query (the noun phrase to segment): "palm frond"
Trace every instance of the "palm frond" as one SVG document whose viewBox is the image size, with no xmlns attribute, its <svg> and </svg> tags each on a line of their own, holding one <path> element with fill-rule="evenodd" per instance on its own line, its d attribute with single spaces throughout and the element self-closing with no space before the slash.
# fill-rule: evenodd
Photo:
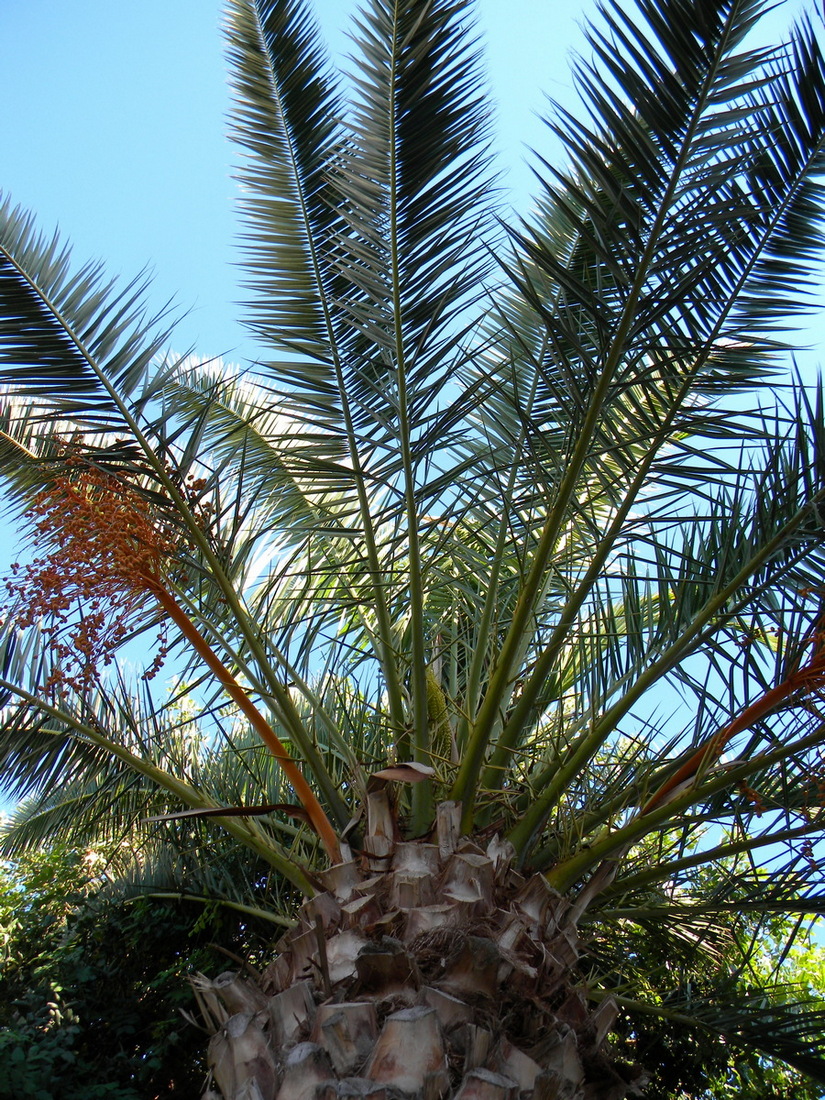
<svg viewBox="0 0 825 1100">
<path fill-rule="evenodd" d="M 825 1053 L 822 1041 L 825 1012 L 807 998 L 793 999 L 798 990 L 787 988 L 774 991 L 769 998 L 764 990 L 754 990 L 750 995 L 738 992 L 736 1010 L 719 1009 L 717 1001 L 705 1000 L 689 990 L 683 994 L 675 993 L 662 1005 L 651 1005 L 631 998 L 616 996 L 617 1003 L 630 1014 L 645 1015 L 692 1030 L 720 1036 L 733 1046 L 779 1060 L 798 1069 L 817 1082 L 825 1082 Z M 784 994 L 784 1004 L 779 998 Z"/>
<path fill-rule="evenodd" d="M 233 0 L 228 9 L 229 55 L 235 75 L 236 104 L 233 120 L 233 136 L 249 154 L 241 178 L 249 192 L 242 207 L 247 226 L 246 242 L 251 289 L 256 293 L 251 309 L 252 324 L 269 343 L 301 353 L 301 364 L 280 363 L 281 377 L 294 385 L 305 379 L 301 389 L 304 406 L 322 417 L 335 407 L 338 395 L 332 359 L 335 355 L 334 302 L 340 288 L 331 241 L 342 220 L 328 179 L 341 137 L 339 94 L 313 18 L 303 0 L 275 3 L 270 0 Z"/>
<path fill-rule="evenodd" d="M 18 395 L 38 403 L 41 417 L 75 425 L 77 430 L 118 433 L 129 430 L 124 400 L 137 389 L 150 363 L 166 345 L 171 329 L 159 327 L 162 317 L 148 318 L 141 304 L 147 284 L 139 279 L 121 290 L 105 280 L 100 265 L 89 264 L 72 273 L 69 252 L 55 237 L 49 240 L 37 234 L 31 218 L 5 198 L 0 207 L 0 379 Z"/>
</svg>

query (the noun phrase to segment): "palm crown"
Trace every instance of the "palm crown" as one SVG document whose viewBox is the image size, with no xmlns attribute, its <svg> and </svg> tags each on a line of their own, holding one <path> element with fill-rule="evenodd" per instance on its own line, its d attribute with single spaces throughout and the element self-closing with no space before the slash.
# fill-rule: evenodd
<svg viewBox="0 0 825 1100">
<path fill-rule="evenodd" d="M 802 914 L 822 908 L 813 842 L 822 830 L 823 736 L 816 700 L 824 679 L 822 597 L 825 416 L 820 391 L 778 380 L 783 329 L 802 308 L 820 250 L 825 156 L 825 65 L 807 20 L 780 47 L 754 48 L 748 38 L 767 6 L 757 0 L 640 0 L 632 13 L 610 3 L 587 35 L 592 57 L 575 68 L 583 115 L 557 110 L 550 125 L 564 146 L 567 168 L 539 163 L 537 212 L 514 226 L 500 223 L 487 145 L 490 123 L 467 2 L 370 0 L 356 23 L 359 64 L 350 86 L 333 76 L 306 5 L 298 0 L 230 0 L 227 26 L 236 93 L 234 136 L 246 153 L 241 174 L 249 322 L 260 339 L 261 360 L 245 373 L 168 354 L 169 332 L 141 311 L 141 286 L 115 290 L 93 266 L 73 272 L 65 252 L 8 203 L 0 227 L 0 354 L 4 384 L 0 452 L 10 496 L 53 550 L 10 579 L 3 656 L 7 717 L 0 750 L 5 776 L 28 801 L 5 836 L 8 850 L 55 830 L 132 829 L 144 836 L 207 828 L 249 847 L 300 892 L 317 893 L 319 869 L 356 853 L 380 869 L 402 839 L 429 838 L 449 819 L 460 834 L 497 840 L 519 874 L 538 874 L 593 930 L 591 986 L 638 1010 L 663 1012 L 660 992 L 643 998 L 628 946 L 653 928 L 667 950 L 734 950 L 735 911 Z M 718 1026 L 821 1074 L 809 1034 L 816 1012 L 694 1002 L 691 1014 L 678 997 L 669 1010 L 705 1027 Z M 180 679 L 177 691 L 159 690 L 151 657 L 143 685 L 105 667 L 122 644 L 160 630 Z"/>
</svg>

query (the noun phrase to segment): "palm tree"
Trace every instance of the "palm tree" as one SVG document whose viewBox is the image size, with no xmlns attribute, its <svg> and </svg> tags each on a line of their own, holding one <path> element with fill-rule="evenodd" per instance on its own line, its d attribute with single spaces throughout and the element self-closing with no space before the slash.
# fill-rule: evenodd
<svg viewBox="0 0 825 1100">
<path fill-rule="evenodd" d="M 228 31 L 236 92 L 234 135 L 242 148 L 249 321 L 264 350 L 248 372 L 170 355 L 163 319 L 145 317 L 139 284 L 117 291 L 95 266 L 73 272 L 66 252 L 8 203 L 0 224 L 0 456 L 11 499 L 46 550 L 9 579 L 3 648 L 6 715 L 0 762 L 15 791 L 31 798 L 24 844 L 50 828 L 176 829 L 185 812 L 251 850 L 283 883 L 277 904 L 307 898 L 258 984 L 234 975 L 197 982 L 215 1085 L 227 1098 L 397 1088 L 415 1095 L 625 1097 L 662 1067 L 644 1065 L 645 1020 L 743 1045 L 825 1078 L 821 1008 L 750 977 L 754 921 L 822 912 L 821 870 L 814 845 L 823 827 L 823 518 L 825 414 L 821 389 L 786 380 L 782 333 L 805 306 L 820 253 L 825 159 L 825 63 L 808 19 L 781 46 L 753 46 L 764 0 L 640 0 L 632 13 L 611 2 L 587 35 L 592 58 L 576 63 L 582 117 L 557 109 L 549 127 L 565 147 L 566 168 L 539 161 L 537 212 L 512 226 L 501 221 L 488 151 L 490 117 L 467 0 L 370 0 L 356 23 L 357 67 L 348 85 L 332 74 L 305 0 L 229 0 Z M 142 684 L 106 668 L 119 652 L 141 666 Z M 154 678 L 167 657 L 180 687 L 165 693 Z"/>
</svg>

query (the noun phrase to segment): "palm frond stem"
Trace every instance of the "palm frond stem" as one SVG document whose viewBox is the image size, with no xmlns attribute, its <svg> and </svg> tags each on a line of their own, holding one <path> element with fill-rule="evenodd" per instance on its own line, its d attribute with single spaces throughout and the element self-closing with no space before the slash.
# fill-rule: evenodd
<svg viewBox="0 0 825 1100">
<path fill-rule="evenodd" d="M 141 893 L 133 898 L 125 900 L 135 902 L 143 898 L 149 898 L 161 900 L 184 901 L 194 902 L 206 906 L 216 906 L 240 913 L 245 916 L 277 925 L 284 928 L 293 928 L 297 925 L 297 921 L 272 910 L 236 902 L 226 898 L 219 898 L 182 891 L 159 891 L 151 889 Z"/>
<path fill-rule="evenodd" d="M 414 759 L 420 763 L 428 764 L 430 745 L 426 675 L 424 606 L 418 512 L 410 433 L 409 403 L 407 389 L 406 341 L 401 293 L 398 174 L 396 69 L 398 65 L 397 51 L 400 47 L 400 27 L 393 26 L 391 39 L 393 52 L 388 83 L 391 90 L 388 101 L 389 157 L 388 173 L 389 191 L 389 246 L 396 381 L 397 385 L 400 457 L 403 472 L 407 538 L 409 559 L 409 607 L 411 623 L 411 664 L 410 668 Z M 414 785 L 412 797 L 412 827 L 415 834 L 422 833 L 432 821 L 432 788 L 428 782 Z M 398 18 L 399 6 L 395 6 L 394 18 Z"/>
<path fill-rule="evenodd" d="M 728 583 L 695 614 L 692 621 L 675 641 L 665 648 L 659 657 L 650 664 L 620 700 L 607 710 L 577 742 L 570 746 L 568 757 L 544 790 L 527 809 L 508 837 L 520 853 L 525 852 L 535 834 L 571 780 L 611 735 L 619 722 L 652 685 L 678 665 L 694 648 L 702 634 L 740 589 L 750 581 L 754 573 L 780 550 L 794 532 L 825 497 L 825 490 L 820 490 L 770 539 L 765 542 Z"/>
<path fill-rule="evenodd" d="M 471 661 L 467 684 L 465 709 L 461 717 L 456 737 L 462 748 L 462 760 L 451 791 L 451 799 L 462 802 L 462 827 L 469 833 L 474 816 L 475 793 L 492 729 L 485 735 L 476 732 L 475 722 L 480 704 L 483 668 L 487 657 L 487 646 L 509 534 L 508 509 L 503 505 L 511 499 L 518 477 L 518 465 L 513 463 L 508 474 L 508 482 L 502 499 L 502 516 L 499 524 L 496 545 L 491 560 L 490 576 L 478 629 L 478 640 Z M 526 421 L 530 414 L 539 384 L 539 371 L 535 369 L 527 398 L 524 418 L 513 448 L 516 454 L 526 438 Z M 522 640 L 522 656 L 527 644 L 529 632 L 525 631 Z M 538 358 L 542 355 L 548 343 L 545 336 Z"/>
<path fill-rule="evenodd" d="M 192 624 L 198 619 L 207 633 L 240 670 L 245 678 L 258 694 L 272 704 L 286 727 L 299 745 L 300 718 L 287 689 L 280 682 L 281 694 L 274 698 L 268 687 L 237 651 L 231 650 L 227 641 L 218 628 L 198 614 L 198 608 L 182 589 L 165 577 L 162 585 Z M 314 714 L 326 729 L 330 741 L 349 763 L 356 781 L 363 779 L 360 766 L 338 724 L 318 694 L 300 674 L 286 654 L 270 638 L 268 648 L 290 683 L 311 706 Z M 316 778 L 338 826 L 342 828 L 348 819 L 345 806 L 332 780 L 324 770 Z M 215 651 L 205 636 L 204 643 Z"/>
<path fill-rule="evenodd" d="M 312 278 L 318 291 L 317 299 L 321 310 L 337 391 L 341 399 L 341 410 L 367 557 L 372 578 L 371 597 L 378 625 L 374 639 L 385 682 L 390 713 L 397 730 L 403 729 L 405 721 L 403 690 L 392 644 L 393 630 L 385 595 L 380 581 L 382 570 L 373 517 L 367 490 L 365 473 L 352 411 L 347 396 L 347 384 L 339 344 L 310 207 L 310 202 L 290 127 L 287 123 L 288 113 L 274 73 L 267 65 L 266 77 L 276 106 L 276 114 L 294 187 Z M 251 14 L 258 42 L 259 56 L 273 64 L 258 6 L 234 0 L 236 8 Z"/>
<path fill-rule="evenodd" d="M 797 827 L 774 831 L 762 836 L 747 836 L 701 849 L 689 856 L 663 861 L 643 871 L 631 872 L 622 876 L 620 881 L 606 888 L 602 893 L 603 898 L 621 895 L 660 882 L 671 879 L 682 871 L 712 863 L 720 863 L 734 856 L 752 852 L 764 847 L 789 842 L 807 837 L 822 831 L 823 823 L 819 820 L 813 820 Z M 818 904 L 822 908 L 821 900 Z"/>
<path fill-rule="evenodd" d="M 489 683 L 487 693 L 474 723 L 471 744 L 476 749 L 468 754 L 466 769 L 477 766 L 500 713 L 500 702 L 512 677 L 524 634 L 530 630 L 537 602 L 541 593 L 548 562 L 557 545 L 567 511 L 590 453 L 593 435 L 597 427 L 628 337 L 632 329 L 638 304 L 642 297 L 650 266 L 654 259 L 671 201 L 677 190 L 715 73 L 714 67 L 705 76 L 703 93 L 697 97 L 692 117 L 686 127 L 680 152 L 675 161 L 670 181 L 660 202 L 620 316 L 606 352 L 604 365 L 591 395 L 576 444 L 556 493 L 526 578 L 521 589 L 518 602 Z M 472 822 L 474 797 L 468 790 L 465 794 L 463 828 L 468 829 Z M 466 779 L 458 780 L 464 788 Z M 720 57 L 724 51 L 720 48 L 717 53 Z"/>
<path fill-rule="evenodd" d="M 91 742 L 188 806 L 198 809 L 218 809 L 216 802 L 200 792 L 194 787 L 107 737 L 68 713 L 5 678 L 0 678 L 0 689 L 19 699 L 73 731 L 72 736 Z M 264 837 L 253 821 L 228 817 L 215 820 L 242 844 L 256 852 L 310 898 L 315 895 L 315 888 L 299 866 L 290 860 L 272 840 Z M 55 736 L 66 736 L 63 732 L 55 731 Z"/>
<path fill-rule="evenodd" d="M 327 816 L 299 768 L 271 727 L 243 689 L 169 591 L 159 582 L 152 586 L 153 593 L 167 613 L 236 704 L 248 719 L 253 728 L 270 750 L 292 785 L 296 795 L 305 809 L 333 864 L 340 862 L 341 854 L 337 836 Z"/>
<path fill-rule="evenodd" d="M 676 818 L 696 803 L 787 758 L 795 753 L 821 744 L 825 735 L 825 725 L 819 725 L 814 732 L 771 751 L 759 753 L 750 760 L 724 767 L 719 773 L 687 787 L 668 802 L 653 809 L 644 816 L 638 815 L 624 825 L 607 831 L 588 846 L 544 873 L 548 881 L 555 889 L 562 891 L 569 888 L 591 868 L 599 866 L 603 861 L 615 862 L 616 855 L 629 851 L 631 846 L 644 836 L 666 826 L 669 821 Z"/>
<path fill-rule="evenodd" d="M 821 635 L 814 635 L 815 654 L 805 666 L 791 671 L 783 681 L 763 693 L 761 697 L 749 705 L 735 718 L 711 737 L 701 746 L 660 786 L 639 811 L 640 817 L 648 814 L 666 799 L 673 791 L 706 771 L 708 767 L 717 761 L 732 737 L 754 724 L 794 693 L 808 691 L 822 683 L 825 676 L 825 653 L 823 653 Z"/>
</svg>

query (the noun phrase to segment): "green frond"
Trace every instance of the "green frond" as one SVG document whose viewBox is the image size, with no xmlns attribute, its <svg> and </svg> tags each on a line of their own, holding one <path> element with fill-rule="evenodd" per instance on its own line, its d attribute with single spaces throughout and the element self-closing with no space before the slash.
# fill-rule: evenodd
<svg viewBox="0 0 825 1100">
<path fill-rule="evenodd" d="M 64 431 L 123 432 L 125 427 L 121 401 L 137 390 L 151 361 L 166 346 L 170 330 L 159 327 L 161 317 L 148 318 L 141 303 L 146 283 L 138 279 L 121 291 L 104 279 L 101 265 L 89 264 L 72 272 L 69 252 L 55 237 L 49 240 L 38 234 L 30 217 L 6 198 L 0 206 L 0 379 L 12 393 L 36 403 L 39 417 L 46 421 L 60 418 Z"/>
<path fill-rule="evenodd" d="M 718 1001 L 703 998 L 690 989 L 675 992 L 663 1005 L 651 1005 L 636 999 L 616 995 L 616 1002 L 628 1013 L 672 1023 L 679 1027 L 718 1036 L 733 1047 L 777 1059 L 798 1069 L 817 1082 L 825 1082 L 825 1052 L 822 1037 L 825 1024 L 825 1011 L 816 1007 L 818 1003 L 808 998 L 794 999 L 800 992 L 792 988 L 773 990 L 769 997 L 764 990 L 756 989 L 749 995 L 738 991 L 735 1008 L 720 1009 Z M 779 999 L 784 994 L 785 1002 Z"/>
<path fill-rule="evenodd" d="M 322 417 L 336 406 L 337 393 L 331 360 L 335 353 L 334 301 L 340 290 L 332 240 L 342 221 L 328 180 L 341 139 L 341 109 L 337 88 L 312 15 L 303 0 L 232 0 L 227 11 L 227 33 L 236 94 L 232 135 L 248 155 L 240 176 L 248 195 L 242 202 L 249 287 L 256 294 L 250 306 L 252 324 L 269 344 L 301 353 L 301 365 L 282 363 L 279 370 L 294 383 L 304 377 L 303 404 Z"/>
</svg>

